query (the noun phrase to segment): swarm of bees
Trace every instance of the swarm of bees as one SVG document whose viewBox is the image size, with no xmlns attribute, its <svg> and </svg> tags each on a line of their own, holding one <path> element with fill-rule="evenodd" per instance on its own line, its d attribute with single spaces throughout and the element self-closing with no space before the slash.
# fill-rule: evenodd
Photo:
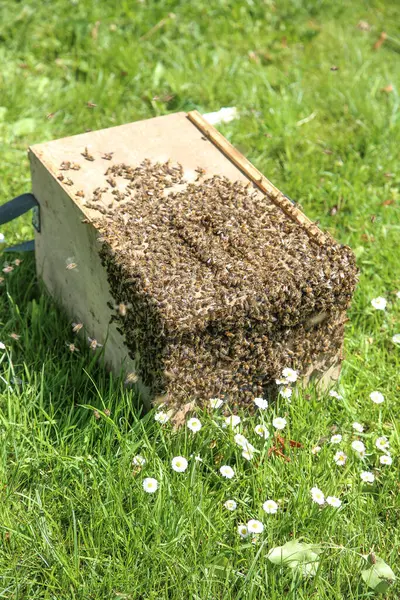
<svg viewBox="0 0 400 600">
<path fill-rule="evenodd" d="M 135 360 L 136 372 L 132 379 L 140 378 L 153 394 L 185 403 L 190 399 L 201 402 L 211 397 L 225 397 L 231 406 L 251 404 L 254 396 L 264 394 L 279 375 L 284 364 L 305 372 L 316 363 L 321 374 L 340 357 L 346 312 L 349 306 L 357 280 L 357 269 L 352 251 L 330 238 L 322 245 L 313 240 L 303 227 L 288 217 L 266 196 L 248 185 L 215 175 L 209 177 L 200 166 L 196 171 L 198 178 L 193 184 L 185 182 L 183 166 L 169 162 L 157 163 L 146 160 L 139 165 L 111 164 L 87 206 L 98 211 L 94 224 L 99 233 L 100 256 L 106 269 L 114 303 L 110 304 L 112 317 L 124 338 L 130 357 Z M 112 191 L 117 202 L 106 205 L 101 199 L 102 193 Z M 95 340 L 88 340 L 93 350 L 100 346 Z"/>
</svg>

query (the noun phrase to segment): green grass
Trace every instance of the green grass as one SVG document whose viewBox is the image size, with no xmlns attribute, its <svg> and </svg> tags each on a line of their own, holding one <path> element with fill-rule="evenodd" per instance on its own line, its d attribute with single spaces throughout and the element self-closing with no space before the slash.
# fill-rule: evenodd
<svg viewBox="0 0 400 600">
<path fill-rule="evenodd" d="M 274 414 L 288 418 L 286 436 L 303 443 L 303 448 L 289 450 L 291 463 L 267 454 L 272 441 L 264 444 L 252 431 L 260 416 L 243 415 L 243 431 L 261 452 L 249 464 L 217 417 L 199 413 L 204 428 L 197 434 L 157 424 L 151 412 L 141 419 L 136 399 L 102 365 L 102 354 L 83 349 L 71 355 L 65 343 L 73 340 L 70 323 L 36 283 L 33 258 L 24 254 L 23 263 L 5 278 L 0 297 L 1 338 L 8 349 L 0 355 L 0 598 L 61 600 L 66 599 L 199 600 L 364 599 L 374 595 L 360 579 L 361 555 L 373 550 L 399 574 L 400 517 L 399 470 L 400 350 L 390 340 L 400 329 L 400 302 L 393 293 L 400 289 L 399 244 L 399 98 L 400 6 L 394 2 L 312 0 L 188 2 L 58 0 L 20 3 L 4 0 L 0 6 L 0 196 L 2 202 L 30 189 L 30 178 L 25 148 L 30 144 L 180 110 L 210 111 L 237 105 L 242 117 L 220 128 L 283 192 L 300 202 L 306 213 L 355 251 L 361 271 L 360 283 L 349 315 L 339 401 L 310 389 L 296 392 L 291 403 L 281 399 L 262 415 L 270 430 Z M 267 551 L 294 538 L 324 546 L 320 568 L 314 579 L 303 579 L 267 561 Z M 28 216 L 1 229 L 10 245 L 33 236 Z M 364 423 L 368 457 L 361 462 L 350 448 L 353 421 Z M 266 527 L 255 543 L 238 538 L 237 524 L 260 518 Z M 373 446 L 377 435 L 389 436 L 394 465 L 381 467 Z M 344 502 L 339 510 L 311 503 L 310 490 L 315 485 Z M 339 446 L 324 442 L 319 455 L 310 453 L 320 438 L 329 438 L 336 429 L 344 436 Z M 175 474 L 169 463 L 176 454 L 188 457 L 189 469 Z M 152 496 L 143 491 L 142 480 L 148 476 L 159 479 L 159 490 Z M 265 515 L 261 507 L 267 497 L 281 502 L 277 515 Z M 362 486 L 359 475 L 362 469 L 373 469 L 377 478 L 373 486 Z M 389 300 L 385 314 L 371 309 L 370 300 L 379 295 Z M 346 467 L 336 467 L 332 456 L 340 446 L 349 456 Z M 220 464 L 233 465 L 237 475 L 230 481 L 217 474 Z M 140 452 L 148 460 L 143 470 L 134 472 L 131 459 Z M 374 389 L 385 394 L 385 404 L 375 406 L 368 397 Z M 230 497 L 238 502 L 237 510 L 229 513 L 222 504 Z M 372 49 L 382 30 L 389 36 L 379 50 Z M 396 583 L 386 597 L 398 599 L 400 587 Z M 357 29 L 359 20 L 369 21 L 370 31 Z M 21 336 L 17 342 L 8 336 L 13 331 Z M 202 464 L 189 456 L 201 455 Z M 393 92 L 381 91 L 391 83 Z M 151 29 L 164 18 L 161 28 Z"/>
</svg>

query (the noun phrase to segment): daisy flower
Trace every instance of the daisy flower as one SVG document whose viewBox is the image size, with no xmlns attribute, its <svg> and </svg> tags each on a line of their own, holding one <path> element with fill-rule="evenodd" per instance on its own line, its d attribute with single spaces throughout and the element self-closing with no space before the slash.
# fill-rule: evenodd
<svg viewBox="0 0 400 600">
<path fill-rule="evenodd" d="M 385 455 L 380 456 L 380 464 L 385 465 L 391 465 L 393 461 L 391 456 L 389 454 L 385 454 Z"/>
<path fill-rule="evenodd" d="M 235 433 L 234 440 L 235 442 L 238 446 L 243 447 L 247 445 L 249 443 L 246 437 L 243 435 L 239 433 L 237 433 L 236 435 Z"/>
<path fill-rule="evenodd" d="M 396 334 L 394 334 L 392 338 L 392 342 L 397 345 L 400 345 L 400 333 Z"/>
<path fill-rule="evenodd" d="M 263 410 L 267 409 L 268 405 L 268 401 L 260 397 L 256 398 L 254 400 L 255 405 L 260 409 Z"/>
<path fill-rule="evenodd" d="M 234 500 L 230 499 L 224 503 L 225 508 L 230 511 L 234 511 L 237 507 L 237 503 Z"/>
<path fill-rule="evenodd" d="M 202 425 L 199 419 L 194 417 L 191 417 L 187 422 L 187 426 L 193 433 L 197 433 L 201 429 Z"/>
<path fill-rule="evenodd" d="M 331 506 L 335 508 L 339 508 L 340 507 L 342 503 L 340 499 L 336 497 L 330 496 L 329 495 L 326 499 L 326 503 Z"/>
<path fill-rule="evenodd" d="M 385 298 L 381 297 L 378 297 L 371 300 L 371 304 L 376 310 L 380 310 L 384 311 L 385 310 L 387 305 L 387 301 Z"/>
<path fill-rule="evenodd" d="M 361 479 L 364 483 L 368 483 L 372 484 L 374 482 L 375 478 L 374 474 L 370 472 L 366 471 L 362 471 L 360 475 Z"/>
<path fill-rule="evenodd" d="M 384 451 L 388 449 L 390 444 L 388 438 L 385 436 L 383 436 L 376 439 L 375 445 L 379 450 Z"/>
<path fill-rule="evenodd" d="M 293 383 L 297 381 L 298 377 L 298 372 L 292 369 L 292 368 L 287 367 L 283 369 L 282 374 L 283 378 L 287 381 L 285 382 Z"/>
<path fill-rule="evenodd" d="M 218 398 L 213 398 L 209 400 L 210 405 L 212 409 L 216 409 L 220 408 L 223 404 L 224 402 L 222 399 Z"/>
<path fill-rule="evenodd" d="M 135 466 L 144 466 L 146 463 L 146 459 L 141 455 L 135 455 L 137 456 L 133 457 L 132 464 Z"/>
<path fill-rule="evenodd" d="M 287 422 L 285 418 L 279 417 L 275 417 L 277 418 L 274 418 L 272 423 L 274 428 L 281 430 L 286 426 Z"/>
<path fill-rule="evenodd" d="M 247 448 L 242 451 L 242 457 L 249 461 L 253 459 L 254 457 L 254 450 L 252 450 Z"/>
<path fill-rule="evenodd" d="M 230 466 L 226 465 L 222 465 L 219 470 L 222 476 L 228 479 L 232 479 L 233 478 L 235 474 L 233 469 Z"/>
<path fill-rule="evenodd" d="M 259 521 L 254 519 L 250 519 L 247 524 L 247 528 L 249 533 L 251 533 L 258 534 L 263 532 L 264 527 L 263 523 Z"/>
<path fill-rule="evenodd" d="M 158 482 L 156 479 L 152 478 L 145 478 L 143 481 L 143 489 L 148 493 L 153 493 L 157 491 L 158 487 Z"/>
<path fill-rule="evenodd" d="M 6 348 L 5 344 L 2 342 L 0 342 L 0 350 L 5 350 Z"/>
<path fill-rule="evenodd" d="M 172 469 L 177 472 L 183 472 L 187 469 L 188 463 L 188 462 L 185 457 L 179 456 L 178 456 L 173 458 L 171 462 L 172 466 Z"/>
<path fill-rule="evenodd" d="M 162 411 L 160 411 L 155 414 L 154 419 L 161 424 L 163 424 L 167 423 L 170 418 L 170 416 L 166 413 Z"/>
<path fill-rule="evenodd" d="M 352 449 L 358 453 L 362 456 L 366 455 L 365 454 L 366 448 L 363 442 L 359 440 L 354 440 L 351 445 Z"/>
<path fill-rule="evenodd" d="M 361 433 L 365 430 L 364 429 L 363 425 L 357 422 L 355 422 L 352 424 L 352 428 L 359 433 Z"/>
<path fill-rule="evenodd" d="M 249 534 L 247 526 L 245 524 L 241 524 L 237 527 L 237 531 L 239 535 L 241 538 L 245 538 L 248 537 Z"/>
<path fill-rule="evenodd" d="M 323 505 L 325 501 L 325 497 L 322 491 L 318 488 L 314 486 L 311 490 L 311 494 L 312 500 L 316 503 L 320 505 Z"/>
<path fill-rule="evenodd" d="M 258 436 L 263 437 L 266 439 L 270 436 L 268 429 L 263 424 L 259 424 L 255 426 L 254 431 Z"/>
<path fill-rule="evenodd" d="M 378 391 L 374 391 L 370 393 L 370 399 L 376 404 L 380 404 L 384 402 L 384 397 L 382 393 Z"/>
<path fill-rule="evenodd" d="M 311 449 L 311 453 L 315 455 L 319 453 L 322 449 L 321 446 L 316 446 Z"/>
<path fill-rule="evenodd" d="M 287 399 L 289 399 L 292 395 L 293 391 L 292 390 L 290 387 L 284 387 L 279 390 L 279 394 L 283 397 Z"/>
<path fill-rule="evenodd" d="M 229 426 L 233 428 L 237 427 L 240 423 L 241 422 L 241 418 L 237 415 L 230 415 L 230 416 L 225 418 L 225 422 L 227 426 Z"/>
<path fill-rule="evenodd" d="M 275 501 L 270 499 L 271 500 L 266 500 L 262 506 L 264 511 L 268 514 L 275 514 L 278 510 L 278 505 Z"/>
<path fill-rule="evenodd" d="M 344 466 L 347 460 L 347 458 L 346 454 L 342 451 L 338 451 L 334 456 L 334 461 L 337 465 L 342 466 Z"/>
<path fill-rule="evenodd" d="M 344 397 L 337 392 L 333 390 L 330 390 L 328 395 L 338 400 L 342 400 L 343 398 Z"/>
<path fill-rule="evenodd" d="M 337 444 L 341 442 L 342 440 L 342 435 L 338 434 L 336 434 L 331 437 L 330 442 L 333 444 Z"/>
</svg>

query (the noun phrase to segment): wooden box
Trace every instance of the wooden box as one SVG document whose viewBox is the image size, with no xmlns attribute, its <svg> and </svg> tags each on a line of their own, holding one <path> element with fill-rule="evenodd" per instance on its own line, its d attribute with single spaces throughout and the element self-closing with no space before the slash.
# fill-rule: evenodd
<svg viewBox="0 0 400 600">
<path fill-rule="evenodd" d="M 326 387 L 338 378 L 340 370 L 345 311 L 350 302 L 356 279 L 356 269 L 351 251 L 339 245 L 313 223 L 195 111 L 189 114 L 178 113 L 75 136 L 33 146 L 29 150 L 33 193 L 40 205 L 40 229 L 35 238 L 37 270 L 49 292 L 66 310 L 72 321 L 83 324 L 85 335 L 103 345 L 107 364 L 116 373 L 124 372 L 130 381 L 136 381 L 145 404 L 156 395 L 164 394 L 180 403 L 193 400 L 204 401 L 211 397 L 228 396 L 236 403 L 263 393 L 286 366 L 298 368 L 304 381 L 314 376 Z M 261 224 L 263 211 L 268 214 L 270 231 L 273 235 L 273 215 L 280 214 L 284 233 L 274 239 L 275 252 L 270 280 L 282 278 L 282 311 L 275 298 L 275 312 L 268 315 L 269 323 L 264 332 L 268 343 L 265 350 L 270 366 L 264 369 L 256 357 L 264 351 L 260 337 L 254 338 L 254 330 L 263 333 L 262 317 L 252 320 L 241 311 L 247 329 L 228 333 L 234 319 L 227 319 L 226 331 L 210 345 L 204 350 L 207 364 L 196 375 L 204 381 L 197 386 L 193 375 L 193 389 L 180 382 L 178 370 L 183 368 L 180 362 L 154 384 L 151 367 L 141 367 L 142 356 L 151 354 L 151 348 L 132 347 L 120 325 L 127 314 L 118 314 L 121 301 L 110 293 L 117 283 L 108 276 L 105 255 L 100 256 L 104 241 L 99 241 L 98 219 L 106 212 L 121 211 L 122 204 L 113 202 L 120 183 L 105 175 L 113 165 L 138 166 L 145 160 L 182 165 L 185 183 L 177 187 L 196 185 L 200 178 L 217 176 L 248 185 L 259 203 Z M 289 293 L 290 284 L 289 271 L 298 278 L 297 267 L 311 254 L 315 263 L 316 282 L 310 281 L 310 267 L 304 281 L 297 281 L 296 290 Z M 218 322 L 218 306 L 213 306 L 213 322 L 210 318 L 195 330 L 201 345 L 204 332 L 224 330 L 224 323 Z M 292 231 L 303 240 L 297 249 L 287 247 Z M 291 320 L 293 295 L 295 306 L 305 306 L 302 316 Z M 191 348 L 187 336 L 184 340 L 186 356 L 195 356 L 198 346 Z M 265 281 L 265 296 L 259 298 L 260 305 L 254 314 L 268 302 L 268 277 Z M 137 319 L 135 302 L 123 304 Z M 237 295 L 242 307 L 246 307 L 245 288 Z M 180 289 L 177 281 L 176 288 L 181 300 L 191 292 Z M 94 204 L 92 192 L 100 187 L 103 191 Z M 248 227 L 243 226 L 244 236 L 252 223 L 251 215 L 246 215 Z M 268 263 L 268 255 L 260 261 L 260 273 Z M 319 274 L 322 253 L 326 272 Z M 229 340 L 240 334 L 241 346 Z M 187 210 L 183 207 L 181 216 L 184 225 Z M 146 279 L 145 268 L 142 264 L 141 278 Z M 160 278 L 164 268 L 160 263 Z M 194 274 L 193 280 L 202 276 Z"/>
</svg>

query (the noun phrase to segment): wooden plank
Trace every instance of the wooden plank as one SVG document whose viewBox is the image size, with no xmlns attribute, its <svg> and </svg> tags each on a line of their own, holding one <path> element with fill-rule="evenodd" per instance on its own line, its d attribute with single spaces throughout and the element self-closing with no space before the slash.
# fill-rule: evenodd
<svg viewBox="0 0 400 600">
<path fill-rule="evenodd" d="M 188 119 L 198 127 L 203 134 L 211 141 L 263 192 L 280 208 L 292 219 L 304 227 L 308 234 L 322 244 L 326 242 L 326 235 L 307 217 L 255 167 L 216 129 L 206 121 L 202 115 L 196 110 L 188 112 Z"/>
</svg>

